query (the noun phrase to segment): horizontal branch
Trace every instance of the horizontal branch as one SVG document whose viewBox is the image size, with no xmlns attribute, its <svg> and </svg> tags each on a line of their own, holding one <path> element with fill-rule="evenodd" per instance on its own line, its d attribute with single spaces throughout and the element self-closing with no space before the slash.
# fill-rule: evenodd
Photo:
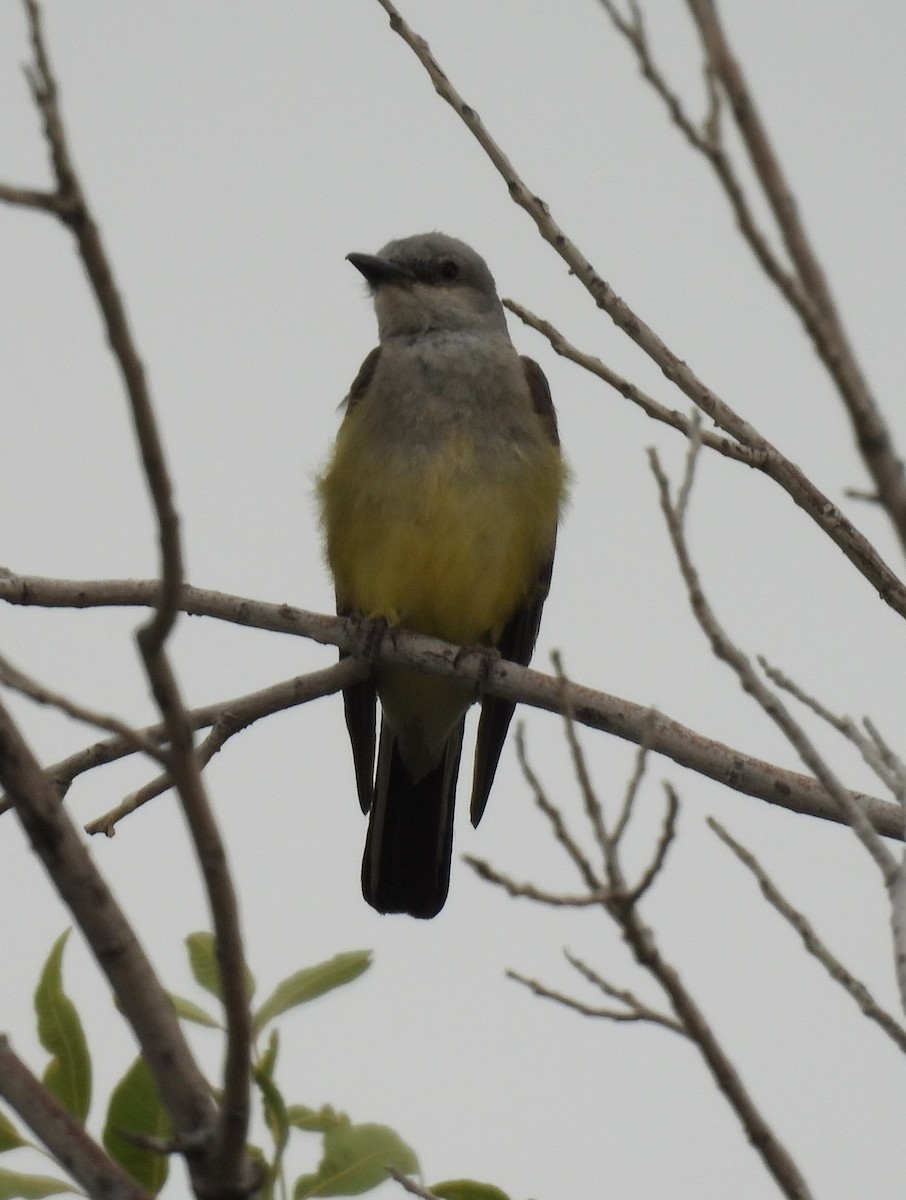
<svg viewBox="0 0 906 1200">
<path fill-rule="evenodd" d="M 576 722 L 641 745 L 737 791 L 802 814 L 840 823 L 842 814 L 816 778 L 782 768 L 707 737 L 645 706 L 502 660 L 488 671 L 485 656 L 464 654 L 462 648 L 406 631 L 394 630 L 369 650 L 383 661 L 405 665 L 430 674 L 457 679 L 513 701 L 560 714 L 566 702 Z M 205 616 L 249 627 L 301 636 L 356 654 L 363 649 L 362 631 L 353 621 L 186 585 L 181 592 L 180 608 L 190 615 Z M 0 574 L 0 600 L 21 605 L 71 608 L 145 606 L 154 605 L 158 581 L 91 581 L 48 579 Z M 850 793 L 879 834 L 903 840 L 903 823 L 899 806 L 864 793 Z"/>
</svg>

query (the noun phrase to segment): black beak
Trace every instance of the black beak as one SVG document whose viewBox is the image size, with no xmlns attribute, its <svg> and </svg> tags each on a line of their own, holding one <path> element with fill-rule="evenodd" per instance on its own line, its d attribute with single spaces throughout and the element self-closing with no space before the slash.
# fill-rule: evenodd
<svg viewBox="0 0 906 1200">
<path fill-rule="evenodd" d="M 390 261 L 374 255 L 359 253 L 351 253 L 346 256 L 348 261 L 363 275 L 371 288 L 376 288 L 383 284 L 402 284 L 408 282 L 412 279 L 412 273 L 406 268 Z"/>
</svg>

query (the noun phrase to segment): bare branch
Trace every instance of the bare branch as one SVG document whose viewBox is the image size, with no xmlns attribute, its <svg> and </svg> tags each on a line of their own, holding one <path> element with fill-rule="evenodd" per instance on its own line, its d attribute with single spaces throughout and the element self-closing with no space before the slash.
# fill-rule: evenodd
<svg viewBox="0 0 906 1200">
<path fill-rule="evenodd" d="M 166 763 L 167 756 L 158 743 L 119 719 L 110 715 L 100 713 L 74 701 L 36 681 L 17 668 L 4 656 L 0 654 L 0 683 L 28 697 L 37 703 L 57 708 L 72 718 L 114 734 L 128 743 L 131 751 L 141 751 L 158 762 Z"/>
<path fill-rule="evenodd" d="M 211 732 L 197 750 L 200 765 L 204 766 L 231 738 L 262 718 L 323 696 L 333 694 L 365 674 L 371 668 L 359 660 L 345 658 L 331 667 L 306 674 L 242 697 L 193 710 L 187 714 L 194 730 L 211 726 Z M 47 769 L 47 774 L 62 791 L 82 772 L 118 759 L 133 751 L 120 738 L 88 748 Z M 151 799 L 173 786 L 169 775 L 161 775 L 122 801 L 120 805 L 85 826 L 86 833 L 112 836 L 119 821 Z M 147 737 L 157 738 L 165 736 L 165 726 L 158 724 L 140 732 Z"/>
<path fill-rule="evenodd" d="M 667 797 L 667 805 L 660 835 L 650 862 L 639 881 L 629 893 L 628 898 L 629 903 L 636 904 L 652 886 L 664 865 L 667 853 L 676 835 L 676 821 L 679 810 L 679 796 L 669 782 L 665 782 L 664 786 Z"/>
<path fill-rule="evenodd" d="M 565 949 L 564 954 L 570 964 L 590 983 L 604 994 L 618 1000 L 636 1014 L 638 1018 L 663 1025 L 675 1032 L 685 1035 L 685 1031 L 679 1022 L 645 1004 L 629 989 L 615 987 L 598 972 L 582 959 Z"/>
<path fill-rule="evenodd" d="M 655 752 L 735 790 L 789 810 L 835 822 L 844 819 L 817 779 L 784 769 L 713 740 L 645 706 L 570 682 L 565 685 L 555 678 L 506 661 L 490 667 L 456 647 L 425 636 L 396 629 L 370 651 L 382 661 L 400 664 L 444 678 L 455 678 L 496 695 L 560 714 L 565 686 L 575 722 L 639 744 L 646 743 Z M 184 611 L 241 625 L 306 637 L 354 654 L 362 648 L 354 621 L 188 586 L 183 589 L 181 604 Z M 0 574 L 0 599 L 17 604 L 53 607 L 144 606 L 153 603 L 158 585 L 155 581 L 70 581 Z M 903 818 L 896 805 L 860 792 L 849 793 L 880 833 L 903 840 Z"/>
<path fill-rule="evenodd" d="M 578 740 L 570 699 L 567 679 L 564 672 L 560 652 L 553 652 L 552 659 L 556 674 L 562 685 L 562 709 L 567 741 L 571 756 L 576 779 L 579 785 L 586 814 L 599 847 L 606 860 L 608 843 L 611 837 L 605 823 L 604 813 L 588 771 L 586 759 Z"/>
<path fill-rule="evenodd" d="M 405 22 L 391 0 L 377 0 L 390 18 L 391 28 L 406 42 L 428 73 L 437 93 L 454 109 L 506 182 L 511 198 L 531 216 L 541 236 L 550 243 L 598 305 L 693 403 L 734 439 L 765 456 L 764 470 L 790 497 L 831 538 L 864 577 L 878 590 L 880 598 L 902 616 L 906 616 L 906 586 L 883 560 L 869 541 L 819 489 L 786 457 L 703 382 L 618 295 L 574 245 L 552 217 L 548 205 L 525 185 L 506 155 L 487 130 L 475 110 L 464 101 L 440 67 L 424 40 Z"/>
<path fill-rule="evenodd" d="M 688 551 L 683 531 L 670 495 L 670 487 L 655 450 L 649 449 L 649 460 L 659 488 L 661 504 L 674 550 L 688 593 L 693 613 L 710 643 L 714 654 L 734 670 L 744 690 L 754 698 L 768 716 L 775 722 L 808 767 L 821 782 L 878 866 L 888 888 L 892 886 L 899 870 L 896 861 L 880 837 L 807 736 L 782 703 L 779 697 L 764 684 L 747 657 L 730 639 L 717 620 L 705 596 Z"/>
<path fill-rule="evenodd" d="M 576 969 L 608 995 L 630 1005 L 627 1011 L 605 1007 L 594 1008 L 516 973 L 510 975 L 535 992 L 588 1015 L 618 1020 L 651 1020 L 675 1030 L 676 1025 L 696 1046 L 764 1164 L 788 1200 L 809 1200 L 811 1192 L 788 1151 L 762 1116 L 705 1017 L 682 982 L 677 970 L 662 957 L 653 933 L 641 918 L 637 897 L 626 886 L 619 845 L 611 836 L 605 840 L 606 885 L 596 889 L 603 894 L 600 905 L 617 924 L 637 963 L 656 980 L 667 997 L 676 1018 L 676 1022 L 637 1002 L 631 992 L 623 994 L 582 962 L 571 959 Z M 561 813 L 545 798 L 545 806 L 558 837 L 575 863 L 584 859 L 567 833 Z M 664 858 L 660 846 L 669 844 L 670 836 L 663 832 L 653 859 L 653 877 Z M 536 780 L 531 781 L 537 798 L 542 794 Z M 576 742 L 574 752 L 581 760 L 581 749 Z M 587 880 L 591 889 L 597 881 Z"/>
<path fill-rule="evenodd" d="M 626 998 L 627 1008 L 615 1008 L 590 1005 L 576 998 L 551 988 L 537 980 L 523 975 L 513 970 L 506 970 L 506 976 L 524 986 L 536 996 L 551 1000 L 587 1017 L 607 1019 L 619 1023 L 629 1023 L 642 1022 L 656 1024 L 682 1035 L 684 1031 L 680 1023 L 669 1017 L 638 1003 L 629 991 L 613 989 L 613 994 L 621 999 Z"/>
<path fill-rule="evenodd" d="M 533 792 L 536 804 L 548 819 L 556 839 L 563 847 L 578 870 L 590 892 L 599 893 L 605 890 L 603 882 L 599 878 L 578 844 L 570 833 L 558 809 L 549 799 L 539 779 L 532 769 L 528 761 L 524 735 L 524 727 L 520 721 L 516 733 L 516 746 L 518 762 L 525 778 Z"/>
<path fill-rule="evenodd" d="M 171 1116 L 176 1133 L 211 1135 L 217 1115 L 207 1082 L 194 1061 L 170 1001 L 127 920 L 84 845 L 66 811 L 4 707 L 0 703 L 0 781 L 11 798 L 30 841 L 64 903 L 68 906 L 109 982 L 138 1040 L 160 1095 Z"/>
<path fill-rule="evenodd" d="M 525 898 L 551 907 L 582 908 L 605 904 L 614 897 L 610 890 L 598 891 L 591 890 L 580 894 L 557 893 L 548 891 L 526 882 L 517 882 L 507 875 L 495 869 L 485 860 L 469 855 L 463 855 L 463 861 L 472 868 L 480 878 L 502 888 L 512 898 Z"/>
<path fill-rule="evenodd" d="M 868 718 L 864 718 L 868 736 L 862 732 L 851 718 L 833 713 L 815 697 L 806 692 L 787 675 L 767 662 L 763 656 L 758 656 L 758 662 L 768 677 L 775 685 L 789 693 L 853 744 L 859 751 L 866 763 L 891 792 L 901 806 L 906 805 L 906 769 L 880 736 Z"/>
<path fill-rule="evenodd" d="M 876 403 L 842 323 L 830 285 L 799 216 L 797 204 L 739 64 L 732 51 L 713 0 L 687 0 L 712 70 L 727 98 L 740 135 L 800 281 L 805 300 L 794 305 L 824 365 L 834 381 L 847 409 L 859 450 L 904 549 L 906 545 L 906 477 L 902 460 L 897 455 L 889 428 Z"/>
<path fill-rule="evenodd" d="M 101 1146 L 93 1140 L 78 1120 L 68 1112 L 13 1051 L 6 1036 L 0 1034 L 0 1095 L 89 1196 L 103 1196 L 107 1200 L 150 1200 L 150 1196 L 125 1171 L 112 1161 Z"/>
<path fill-rule="evenodd" d="M 754 876 L 765 898 L 787 921 L 800 937 L 806 950 L 822 964 L 828 973 L 854 1000 L 866 1017 L 877 1023 L 902 1051 L 906 1052 L 906 1029 L 878 1004 L 865 985 L 855 978 L 832 953 L 820 938 L 806 917 L 789 903 L 751 852 L 734 839 L 716 819 L 708 818 L 709 826 Z"/>
<path fill-rule="evenodd" d="M 657 401 L 637 386 L 610 368 L 597 357 L 579 350 L 548 321 L 539 317 L 520 304 L 510 299 L 504 299 L 503 304 L 527 325 L 547 338 L 553 350 L 601 379 L 626 399 L 640 408 L 646 415 L 688 436 L 692 428 L 689 416 L 675 409 L 671 409 Z M 767 458 L 764 453 L 741 444 L 725 435 L 702 429 L 701 438 L 703 445 L 727 457 L 761 470 Z"/>
<path fill-rule="evenodd" d="M 58 194 L 66 203 L 66 212 L 59 214 L 73 235 L 105 325 L 108 341 L 123 379 L 158 529 L 162 580 L 152 614 L 136 635 L 154 697 L 168 730 L 169 767 L 186 816 L 206 886 L 214 928 L 227 1018 L 227 1047 L 217 1153 L 207 1164 L 216 1179 L 216 1191 L 241 1193 L 251 1191 L 252 1168 L 245 1149 L 249 1117 L 251 1019 L 244 986 L 244 962 L 237 901 L 227 865 L 226 852 L 208 802 L 194 750 L 192 729 L 164 647 L 178 614 L 183 581 L 183 564 L 178 518 L 168 471 L 144 369 L 100 234 L 72 162 L 58 104 L 57 86 L 45 47 L 37 1 L 25 0 L 31 35 L 34 63 L 27 73 L 35 104 L 40 112 Z"/>
</svg>

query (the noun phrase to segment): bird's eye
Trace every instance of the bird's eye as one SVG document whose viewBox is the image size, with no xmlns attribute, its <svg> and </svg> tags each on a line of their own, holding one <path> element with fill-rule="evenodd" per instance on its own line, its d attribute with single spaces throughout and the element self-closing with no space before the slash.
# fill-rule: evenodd
<svg viewBox="0 0 906 1200">
<path fill-rule="evenodd" d="M 447 281 L 454 281 L 459 275 L 459 266 L 453 259 L 445 259 L 440 264 L 440 273 L 443 279 Z"/>
</svg>

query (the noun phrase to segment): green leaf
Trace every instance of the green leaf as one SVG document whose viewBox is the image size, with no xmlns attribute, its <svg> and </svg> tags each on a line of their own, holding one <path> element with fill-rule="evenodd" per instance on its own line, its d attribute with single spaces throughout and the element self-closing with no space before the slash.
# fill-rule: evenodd
<svg viewBox="0 0 906 1200">
<path fill-rule="evenodd" d="M 292 1008 L 314 999 L 332 989 L 347 984 L 362 974 L 371 965 L 371 951 L 356 951 L 339 954 L 324 962 L 298 971 L 278 984 L 271 995 L 262 1004 L 253 1017 L 253 1030 L 256 1035 L 271 1020 Z"/>
<path fill-rule="evenodd" d="M 214 937 L 210 932 L 201 931 L 188 935 L 185 940 L 188 952 L 190 967 L 197 984 L 222 1001 L 222 989 L 219 965 L 216 958 Z M 254 993 L 255 987 L 254 978 L 246 966 L 246 995 L 250 1000 Z"/>
<path fill-rule="evenodd" d="M 290 1125 L 303 1131 L 324 1133 L 338 1126 L 350 1126 L 350 1120 L 346 1114 L 335 1110 L 330 1105 L 326 1105 L 317 1110 L 303 1105 L 292 1105 L 287 1107 L 287 1117 Z"/>
<path fill-rule="evenodd" d="M 172 993 L 167 993 L 178 1016 L 182 1019 L 190 1021 L 205 1027 L 221 1029 L 223 1024 L 205 1010 L 190 1000 Z"/>
<path fill-rule="evenodd" d="M 325 1133 L 323 1155 L 317 1174 L 299 1177 L 294 1188 L 294 1200 L 315 1196 L 352 1196 L 370 1190 L 387 1180 L 386 1168 L 391 1165 L 404 1174 L 419 1172 L 418 1161 L 413 1151 L 388 1127 L 375 1124 L 337 1126 Z"/>
<path fill-rule="evenodd" d="M 103 1134 L 103 1143 L 111 1157 L 143 1187 L 154 1195 L 158 1193 L 168 1177 L 168 1160 L 166 1156 L 138 1146 L 122 1135 L 126 1133 L 139 1134 L 156 1138 L 167 1138 L 171 1131 L 169 1119 L 159 1098 L 149 1070 L 143 1058 L 138 1057 L 114 1089 L 110 1101 Z"/>
<path fill-rule="evenodd" d="M 428 1190 L 437 1196 L 441 1200 L 509 1200 L 508 1196 L 500 1189 L 493 1185 L 470 1180 L 452 1180 L 429 1186 Z"/>
<path fill-rule="evenodd" d="M 43 1075 L 43 1082 L 69 1112 L 83 1124 L 88 1113 L 91 1097 L 91 1062 L 82 1025 L 75 1007 L 62 988 L 62 956 L 70 930 L 66 930 L 55 942 L 46 962 L 34 996 L 38 1036 L 42 1045 L 52 1056 Z"/>
<path fill-rule="evenodd" d="M 33 1144 L 22 1137 L 16 1128 L 2 1112 L 0 1112 L 0 1152 Z"/>
<path fill-rule="evenodd" d="M 255 1069 L 270 1079 L 274 1076 L 280 1043 L 278 1030 L 273 1029 L 269 1037 L 267 1047 L 255 1065 Z"/>
<path fill-rule="evenodd" d="M 44 1197 L 66 1193 L 72 1193 L 76 1190 L 69 1183 L 46 1176 L 27 1175 L 0 1169 L 0 1200 L 40 1200 Z"/>
<path fill-rule="evenodd" d="M 261 1093 L 265 1121 L 272 1137 L 275 1149 L 274 1170 L 278 1170 L 289 1135 L 289 1123 L 284 1099 L 277 1086 L 270 1077 L 256 1068 L 253 1072 L 253 1078 Z"/>
</svg>

